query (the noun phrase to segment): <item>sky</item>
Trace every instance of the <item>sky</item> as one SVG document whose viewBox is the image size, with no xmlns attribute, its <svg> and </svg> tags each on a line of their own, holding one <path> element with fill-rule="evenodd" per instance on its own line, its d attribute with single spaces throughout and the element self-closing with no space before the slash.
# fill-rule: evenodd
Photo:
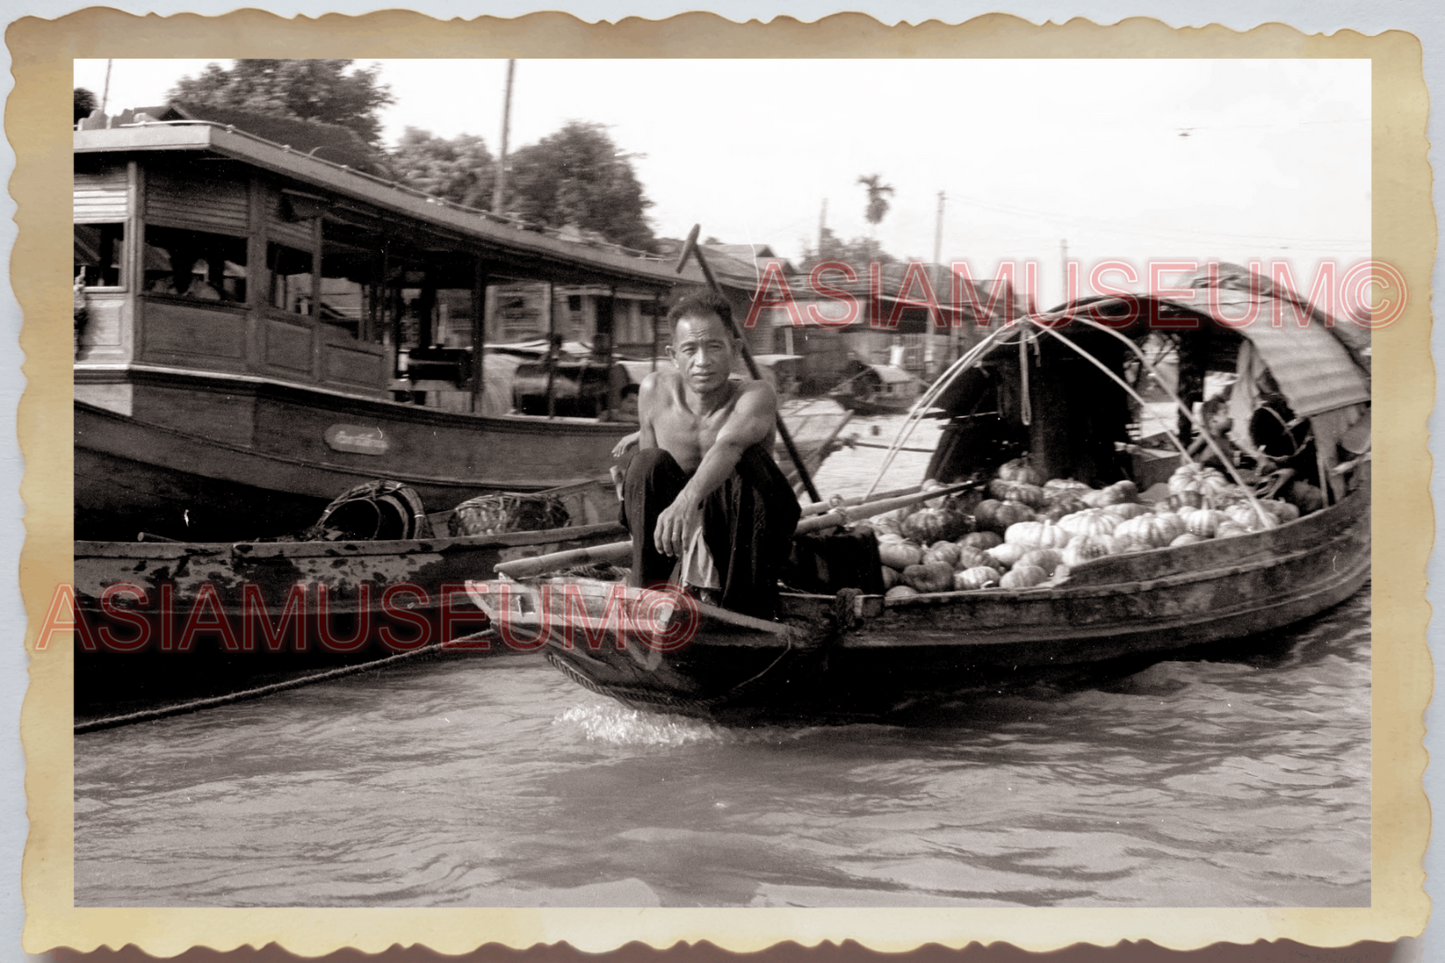
<svg viewBox="0 0 1445 963">
<path fill-rule="evenodd" d="M 1085 269 L 1108 258 L 1128 261 L 1142 273 L 1150 260 L 1288 261 L 1305 286 L 1324 257 L 1346 266 L 1370 255 L 1370 65 L 1360 60 L 874 60 L 520 60 L 516 67 L 510 133 L 511 149 L 536 141 L 572 119 L 600 123 L 634 160 L 658 237 L 683 237 L 694 223 L 726 243 L 768 244 L 782 257 L 798 258 L 817 238 L 820 219 L 844 239 L 869 235 L 861 175 L 877 174 L 896 191 L 875 236 L 892 255 L 932 261 L 942 192 L 942 260 L 967 260 L 976 276 L 992 276 L 999 260 L 1039 262 L 1041 304 L 1057 304 L 1064 292 L 1061 244 Z M 410 125 L 446 137 L 469 133 L 482 136 L 495 155 L 500 145 L 506 62 L 502 60 L 374 60 L 397 101 L 381 114 L 388 146 Z M 109 110 L 163 103 L 169 86 L 212 60 L 114 60 L 109 85 Z M 103 95 L 106 61 L 75 61 L 75 83 Z"/>
</svg>

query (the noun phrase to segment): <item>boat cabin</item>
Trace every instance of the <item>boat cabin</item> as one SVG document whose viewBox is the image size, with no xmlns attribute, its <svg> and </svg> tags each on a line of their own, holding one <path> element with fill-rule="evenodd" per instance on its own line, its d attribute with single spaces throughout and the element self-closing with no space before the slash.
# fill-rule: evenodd
<svg viewBox="0 0 1445 963">
<path fill-rule="evenodd" d="M 1369 380 L 1368 343 L 1353 326 L 1324 317 L 1289 299 L 1259 293 L 1246 278 L 1211 293 L 1219 308 L 1213 312 L 1169 300 L 1144 297 L 1093 299 L 1043 315 L 1040 323 L 997 332 L 1002 341 L 946 388 L 933 404 L 949 422 L 928 470 L 929 476 L 945 481 L 984 471 L 1025 453 L 1045 478 L 1074 479 L 1096 488 L 1127 478 L 1143 489 L 1167 479 L 1184 455 L 1169 437 L 1194 449 L 1199 460 L 1217 457 L 1199 433 L 1205 422 L 1205 403 L 1220 415 L 1215 443 L 1232 463 L 1249 462 L 1272 470 L 1290 467 L 1296 494 L 1316 509 L 1344 497 L 1346 480 L 1335 469 L 1352 455 L 1350 432 L 1368 431 Z M 1177 395 L 1188 415 L 1171 398 L 1150 402 L 1161 391 Z M 1229 323 L 1252 312 L 1254 323 Z"/>
<path fill-rule="evenodd" d="M 197 519 L 221 513 L 275 515 L 266 530 L 308 524 L 335 495 L 371 478 L 389 478 L 417 488 L 431 510 L 447 509 L 467 495 L 496 490 L 536 490 L 606 475 L 611 448 L 627 430 L 626 374 L 613 357 L 616 339 L 638 340 L 675 284 L 701 281 L 695 267 L 679 276 L 673 263 L 650 255 L 566 239 L 546 230 L 432 198 L 377 176 L 215 122 L 142 122 L 74 132 L 74 230 L 77 519 L 90 532 L 122 531 L 183 529 L 184 537 L 197 538 Z M 517 335 L 513 290 L 519 283 L 545 292 L 526 330 L 550 347 L 587 329 L 586 352 L 578 358 L 544 348 L 530 373 L 485 346 Z M 208 534 L 229 539 L 232 530 L 218 522 Z"/>
<path fill-rule="evenodd" d="M 218 125 L 185 121 L 75 132 L 75 275 L 86 308 L 77 335 L 78 398 L 124 409 L 126 391 L 98 385 L 91 372 L 126 364 L 248 374 L 276 381 L 457 410 L 482 411 L 487 307 L 503 340 L 511 340 L 517 318 L 506 307 L 518 281 L 546 285 L 566 312 L 555 318 L 549 302 L 528 321 L 544 337 L 550 323 L 574 337 L 584 318 L 599 355 L 610 358 L 614 318 L 620 315 L 628 341 L 651 327 L 652 306 L 678 279 L 663 262 L 572 244 L 510 225 Z"/>
</svg>

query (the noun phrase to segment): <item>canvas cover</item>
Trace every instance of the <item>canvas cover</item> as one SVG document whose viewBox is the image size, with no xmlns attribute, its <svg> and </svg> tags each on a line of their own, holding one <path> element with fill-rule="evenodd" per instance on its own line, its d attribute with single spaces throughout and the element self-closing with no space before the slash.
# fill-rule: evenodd
<svg viewBox="0 0 1445 963">
<path fill-rule="evenodd" d="M 1320 319 L 1298 310 L 1292 301 L 1220 289 L 1214 305 L 1193 304 L 1188 307 L 1210 314 L 1224 325 L 1235 329 L 1255 347 L 1295 414 L 1306 417 L 1370 401 L 1370 388 L 1367 374 L 1343 343 Z M 1248 316 L 1251 311 L 1256 312 L 1252 322 L 1239 328 L 1230 322 Z"/>
</svg>

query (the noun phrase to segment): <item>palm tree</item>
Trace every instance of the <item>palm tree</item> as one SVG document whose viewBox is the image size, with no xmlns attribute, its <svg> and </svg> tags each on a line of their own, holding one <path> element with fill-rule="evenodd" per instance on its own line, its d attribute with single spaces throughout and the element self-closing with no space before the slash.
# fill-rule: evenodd
<svg viewBox="0 0 1445 963">
<path fill-rule="evenodd" d="M 881 183 L 881 174 L 859 176 L 857 182 L 865 187 L 868 197 L 865 216 L 870 225 L 870 241 L 876 237 L 876 227 L 887 213 L 890 205 L 885 195 L 892 195 L 896 191 L 892 186 Z"/>
</svg>

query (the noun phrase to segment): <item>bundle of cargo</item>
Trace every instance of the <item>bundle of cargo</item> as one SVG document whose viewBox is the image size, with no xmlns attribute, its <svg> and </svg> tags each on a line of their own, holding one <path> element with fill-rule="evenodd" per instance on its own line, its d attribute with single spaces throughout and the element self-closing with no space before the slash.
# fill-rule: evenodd
<svg viewBox="0 0 1445 963">
<path fill-rule="evenodd" d="M 1135 484 L 1125 479 L 1098 490 L 1074 479 L 1042 479 L 1025 457 L 1005 463 L 987 487 L 991 497 L 977 502 L 969 514 L 958 499 L 934 508 L 900 511 L 874 521 L 888 598 L 943 592 L 1060 586 L 1076 567 L 1102 557 L 1166 549 L 1275 528 L 1302 516 L 1299 507 L 1282 499 L 1261 499 L 1214 469 L 1190 463 L 1179 467 L 1168 481 L 1168 495 L 1152 503 L 1144 503 Z"/>
</svg>

